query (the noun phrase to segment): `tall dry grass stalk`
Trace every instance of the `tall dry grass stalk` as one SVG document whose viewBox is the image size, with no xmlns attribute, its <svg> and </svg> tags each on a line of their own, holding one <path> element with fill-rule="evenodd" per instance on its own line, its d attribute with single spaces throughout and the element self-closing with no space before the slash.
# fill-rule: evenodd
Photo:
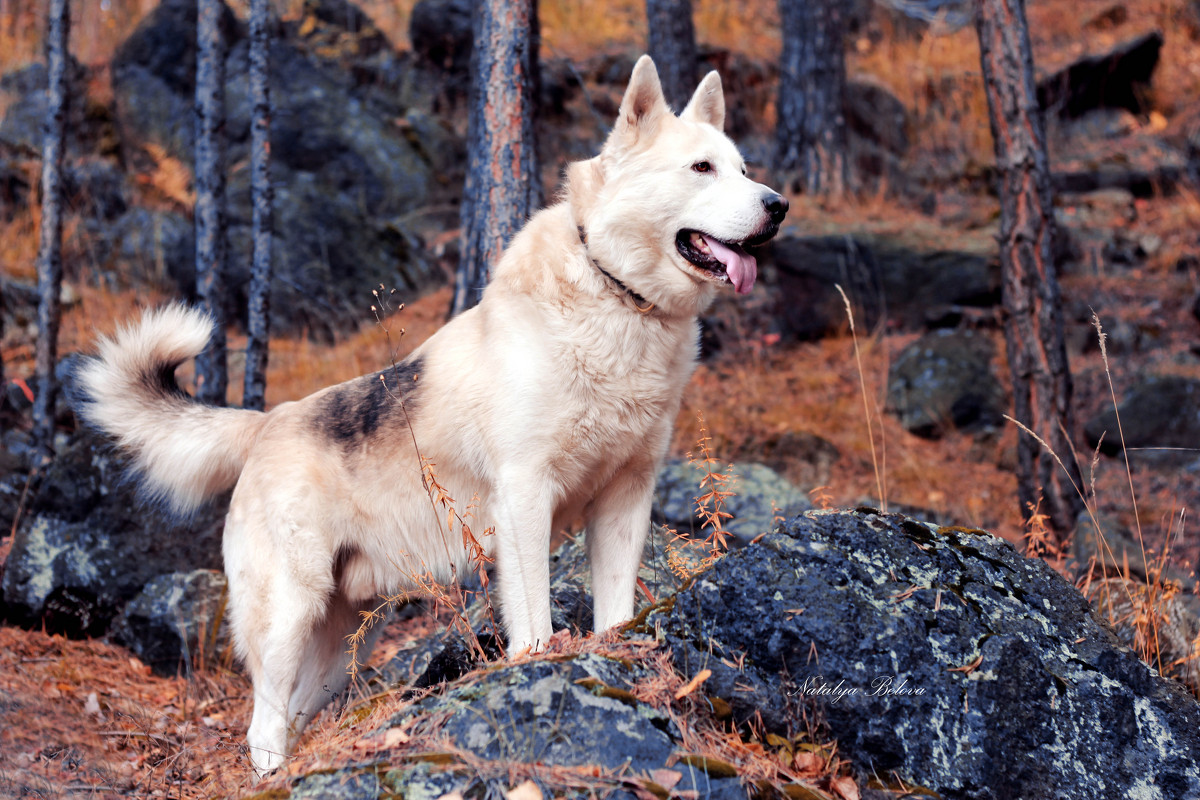
<svg viewBox="0 0 1200 800">
<path fill-rule="evenodd" d="M 875 439 L 875 422 L 878 418 L 878 414 L 873 412 L 870 405 L 864 370 L 851 303 L 841 285 L 835 283 L 835 287 L 843 299 L 851 333 L 864 410 L 864 414 L 867 424 L 871 456 L 881 510 L 887 512 L 887 494 L 885 485 L 886 461 L 886 445 L 882 423 L 879 421 L 880 435 L 880 454 L 877 455 Z"/>
</svg>

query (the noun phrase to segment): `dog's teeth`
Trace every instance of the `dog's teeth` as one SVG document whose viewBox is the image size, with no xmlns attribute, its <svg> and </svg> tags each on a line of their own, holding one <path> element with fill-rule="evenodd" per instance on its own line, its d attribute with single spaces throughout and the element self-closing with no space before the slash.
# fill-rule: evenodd
<svg viewBox="0 0 1200 800">
<path fill-rule="evenodd" d="M 691 242 L 694 247 L 701 252 L 705 253 L 709 253 L 710 249 L 706 240 L 700 233 L 697 232 L 692 234 L 691 238 Z"/>
</svg>

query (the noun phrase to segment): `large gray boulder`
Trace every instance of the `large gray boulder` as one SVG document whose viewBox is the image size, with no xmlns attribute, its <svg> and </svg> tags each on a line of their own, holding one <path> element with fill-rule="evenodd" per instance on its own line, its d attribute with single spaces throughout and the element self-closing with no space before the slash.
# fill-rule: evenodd
<svg viewBox="0 0 1200 800">
<path fill-rule="evenodd" d="M 906 430 L 920 436 L 934 439 L 954 429 L 976 431 L 1001 425 L 1007 407 L 1005 393 L 993 369 L 995 347 L 986 334 L 969 330 L 938 330 L 927 334 L 906 347 L 897 355 L 889 370 L 887 393 L 887 409 L 896 415 Z"/>
<path fill-rule="evenodd" d="M 784 235 L 776 238 L 767 248 L 777 269 L 774 274 L 764 269 L 764 299 L 769 303 L 768 316 L 784 338 L 810 340 L 847 329 L 845 303 L 835 287 L 840 284 L 852 303 L 859 330 L 870 329 L 882 321 L 914 330 L 951 315 L 961 315 L 964 308 L 990 308 L 999 302 L 1000 274 L 993 240 L 960 250 L 921 248 L 885 237 Z"/>
<path fill-rule="evenodd" d="M 715 472 L 728 473 L 729 482 L 714 487 L 732 493 L 722 501 L 722 510 L 731 515 L 724 523 L 724 529 L 742 544 L 774 529 L 780 519 L 808 510 L 813 506 L 805 493 L 767 466 L 750 461 L 731 464 L 718 463 L 711 466 Z M 705 494 L 710 487 L 701 487 L 707 472 L 698 464 L 685 459 L 670 459 L 659 470 L 655 492 L 654 519 L 684 535 L 703 538 L 709 534 L 703 527 L 704 521 L 697 507 L 697 498 Z M 710 502 L 706 508 L 714 510 Z"/>
<path fill-rule="evenodd" d="M 323 336 L 370 319 L 372 291 L 382 285 L 410 296 L 445 283 L 446 275 L 423 251 L 412 219 L 441 191 L 437 177 L 457 151 L 452 131 L 419 111 L 379 100 L 379 93 L 357 85 L 354 70 L 326 62 L 306 51 L 301 41 L 280 37 L 273 41 L 270 54 L 272 183 L 275 191 L 272 308 L 288 308 L 287 315 L 278 315 L 274 327 L 281 332 Z M 192 162 L 195 37 L 195 4 L 182 0 L 168 0 L 157 7 L 119 49 L 112 66 L 117 123 L 127 150 L 153 145 L 186 165 Z M 248 42 L 239 23 L 225 8 L 227 161 L 232 166 L 248 160 L 252 107 L 249 88 Z M 227 190 L 230 249 L 227 305 L 231 319 L 244 315 L 249 278 L 251 208 L 248 169 L 231 169 Z M 194 275 L 186 270 L 174 278 L 186 293 L 194 283 Z M 325 17 L 346 18 L 327 2 L 316 7 Z M 373 29 L 355 33 L 370 38 L 376 49 L 387 44 Z"/>
<path fill-rule="evenodd" d="M 1149 375 L 1126 391 L 1120 405 L 1120 428 L 1118 427 L 1117 410 L 1111 405 L 1084 425 L 1085 434 L 1091 447 L 1099 446 L 1101 454 L 1119 456 L 1123 446 L 1128 449 L 1131 460 L 1163 466 L 1176 466 L 1196 461 L 1200 443 L 1200 380 L 1183 376 L 1165 375 Z"/>
<path fill-rule="evenodd" d="M 104 633 L 117 613 L 155 576 L 182 570 L 220 569 L 223 510 L 219 502 L 203 510 L 185 524 L 161 508 L 140 502 L 134 484 L 124 477 L 124 462 L 90 435 L 81 435 L 71 442 L 33 487 L 30 502 L 20 522 L 4 567 L 2 586 L 5 616 L 8 620 L 70 635 L 98 635 Z"/>
<path fill-rule="evenodd" d="M 199 569 L 183 572 L 173 572 L 152 578 L 122 610 L 114 622 L 111 635 L 114 640 L 133 651 L 139 659 L 161 675 L 170 676 L 219 664 L 231 656 L 231 644 L 226 617 L 227 583 L 223 572 L 210 569 Z"/>
<path fill-rule="evenodd" d="M 668 766 L 682 773 L 682 780 L 672 788 L 677 792 L 698 792 L 700 797 L 744 799 L 748 794 L 735 776 L 719 778 L 688 762 L 676 763 L 686 746 L 676 721 L 662 710 L 636 699 L 630 689 L 650 674 L 646 668 L 627 658 L 587 654 L 503 665 L 473 675 L 443 692 L 411 703 L 380 727 L 380 731 L 402 726 L 415 737 L 436 736 L 481 762 L 505 765 L 506 770 L 521 764 L 595 769 L 595 789 L 617 790 Z M 508 787 L 500 780 L 481 780 L 477 768 L 443 773 L 441 786 L 464 792 L 480 782 L 503 793 Z"/>
<path fill-rule="evenodd" d="M 707 689 L 729 702 L 738 720 L 760 717 L 766 729 L 785 735 L 816 709 L 842 753 L 861 773 L 928 787 L 944 797 L 1084 800 L 1134 796 L 1182 800 L 1200 795 L 1200 706 L 1178 683 L 1162 678 L 1117 641 L 1079 592 L 1041 560 L 1023 558 L 1007 543 L 980 531 L 938 527 L 902 517 L 861 510 L 853 512 L 808 512 L 755 545 L 728 555 L 645 621 L 647 629 L 661 630 L 683 675 L 711 668 Z"/>
</svg>

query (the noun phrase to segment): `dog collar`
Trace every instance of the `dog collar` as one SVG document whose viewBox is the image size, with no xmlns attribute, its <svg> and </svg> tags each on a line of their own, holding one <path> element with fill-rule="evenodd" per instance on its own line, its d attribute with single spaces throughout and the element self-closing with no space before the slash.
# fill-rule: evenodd
<svg viewBox="0 0 1200 800">
<path fill-rule="evenodd" d="M 612 284 L 632 300 L 635 308 L 640 314 L 648 314 L 655 308 L 655 304 L 647 300 L 602 267 L 598 261 L 589 254 L 588 259 L 599 272 Z M 577 225 L 578 236 L 586 251 L 587 247 L 587 233 L 582 225 Z"/>
</svg>

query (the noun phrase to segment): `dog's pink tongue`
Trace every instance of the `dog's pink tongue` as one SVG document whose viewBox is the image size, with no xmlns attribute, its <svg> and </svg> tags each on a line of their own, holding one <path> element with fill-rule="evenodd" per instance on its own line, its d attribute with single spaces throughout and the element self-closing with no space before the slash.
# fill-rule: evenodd
<svg viewBox="0 0 1200 800">
<path fill-rule="evenodd" d="M 725 265 L 726 271 L 737 293 L 742 294 L 748 294 L 753 288 L 757 275 L 757 265 L 755 257 L 751 255 L 738 246 L 731 247 L 713 238 L 705 236 L 705 239 L 713 255 Z"/>
</svg>

